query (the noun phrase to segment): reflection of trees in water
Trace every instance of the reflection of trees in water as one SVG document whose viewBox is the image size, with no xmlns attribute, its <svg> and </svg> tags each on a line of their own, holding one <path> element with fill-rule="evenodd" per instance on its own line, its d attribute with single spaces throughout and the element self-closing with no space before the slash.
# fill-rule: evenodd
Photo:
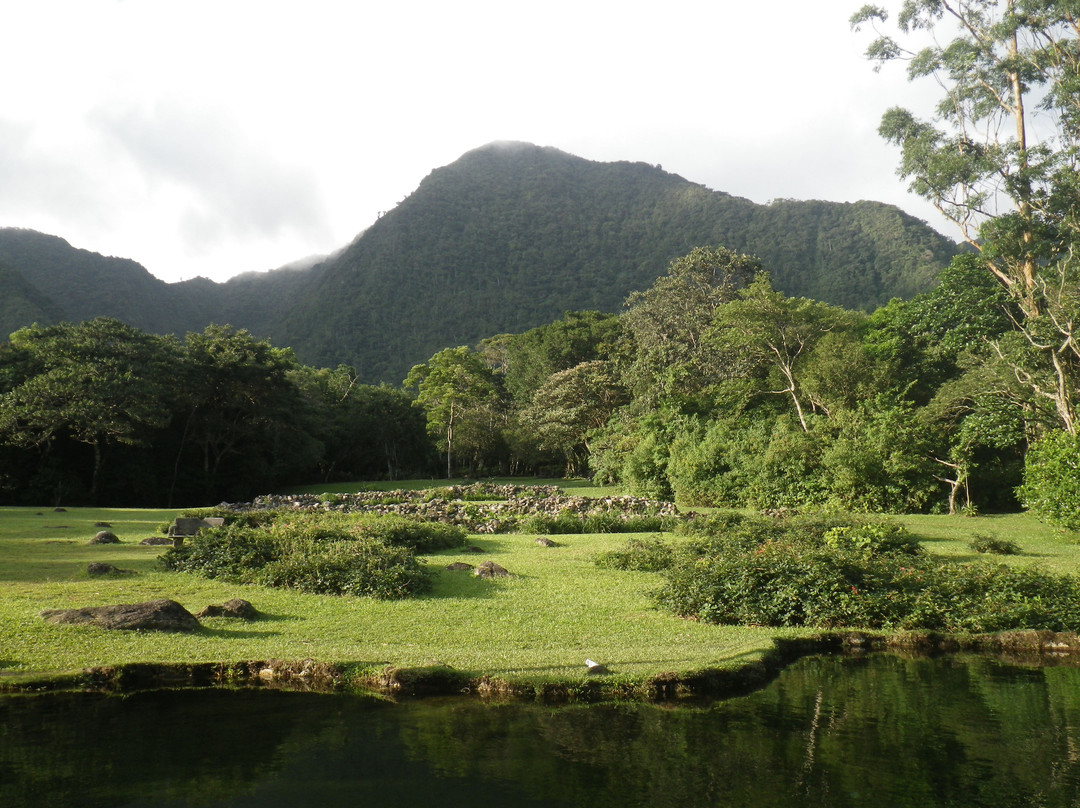
<svg viewBox="0 0 1080 808">
<path fill-rule="evenodd" d="M 246 691 L 163 691 L 122 697 L 87 694 L 0 697 L 0 806 L 47 805 L 58 808 L 138 804 L 154 795 L 159 803 L 208 804 L 249 789 L 252 783 L 281 767 L 277 749 L 292 732 L 320 721 L 320 713 L 296 694 Z"/>
<path fill-rule="evenodd" d="M 499 778 L 524 783 L 529 793 L 574 803 L 658 806 L 731 805 L 864 805 L 869 800 L 890 805 L 1073 805 L 1080 795 L 1080 670 L 1007 668 L 986 660 L 906 660 L 891 656 L 858 661 L 833 658 L 806 660 L 787 671 L 766 690 L 704 709 L 635 705 L 550 709 L 518 705 L 458 710 L 451 723 L 413 709 L 401 737 L 411 749 L 459 775 Z"/>
<path fill-rule="evenodd" d="M 390 705 L 352 697 L 264 692 L 180 692 L 136 695 L 126 698 L 79 695 L 0 698 L 0 805 L 38 804 L 84 806 L 129 804 L 236 805 L 318 804 L 325 806 L 434 801 L 441 805 L 554 805 L 627 806 L 908 805 L 1065 806 L 1080 800 L 1080 671 L 1070 668 L 1027 669 L 1001 666 L 986 660 L 913 660 L 878 656 L 865 660 L 804 659 L 759 693 L 709 706 L 677 707 L 637 704 L 551 708 L 534 705 L 439 701 Z"/>
</svg>

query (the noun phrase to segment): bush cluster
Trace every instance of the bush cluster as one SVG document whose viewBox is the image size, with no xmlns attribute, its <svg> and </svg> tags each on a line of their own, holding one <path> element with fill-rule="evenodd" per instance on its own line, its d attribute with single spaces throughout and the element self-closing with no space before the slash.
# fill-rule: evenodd
<svg viewBox="0 0 1080 808">
<path fill-rule="evenodd" d="M 204 530 L 178 548 L 172 548 L 161 557 L 165 568 L 238 583 L 291 588 L 315 594 L 364 595 L 390 599 L 422 593 L 430 588 L 430 577 L 415 554 L 463 545 L 467 535 L 463 529 L 441 524 L 423 524 L 399 517 L 367 516 L 357 518 L 320 514 L 278 514 L 272 519 L 261 517 L 253 523 L 245 514 L 220 528 Z"/>
<path fill-rule="evenodd" d="M 674 545 L 656 536 L 652 536 L 645 538 L 631 538 L 622 548 L 601 554 L 594 560 L 598 566 L 622 570 L 656 572 L 668 569 L 674 564 L 676 557 L 676 550 Z"/>
<path fill-rule="evenodd" d="M 698 520 L 683 529 L 685 539 L 672 549 L 658 601 L 676 614 L 720 624 L 899 630 L 931 630 L 978 633 L 1025 629 L 1080 630 L 1080 578 L 987 563 L 963 564 L 930 558 L 903 527 L 886 521 L 844 521 L 832 517 L 776 519 L 725 514 Z M 628 544 L 617 558 L 623 568 L 645 569 L 663 555 L 655 542 Z"/>
<path fill-rule="evenodd" d="M 466 530 L 459 526 L 436 522 L 422 522 L 395 515 L 376 515 L 368 514 L 350 519 L 359 535 L 376 539 L 390 545 L 409 548 L 416 553 L 425 554 L 463 546 L 468 535 Z"/>
<path fill-rule="evenodd" d="M 976 534 L 972 539 L 969 545 L 975 552 L 987 554 L 1006 555 L 1017 555 L 1021 553 L 1021 547 L 1015 542 L 992 535 Z"/>
</svg>

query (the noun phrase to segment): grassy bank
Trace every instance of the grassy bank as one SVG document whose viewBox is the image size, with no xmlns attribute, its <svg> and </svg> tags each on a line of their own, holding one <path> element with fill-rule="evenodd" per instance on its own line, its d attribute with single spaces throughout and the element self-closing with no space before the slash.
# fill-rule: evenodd
<svg viewBox="0 0 1080 808">
<path fill-rule="evenodd" d="M 484 555 L 452 551 L 424 557 L 436 574 L 433 593 L 406 601 L 309 595 L 286 590 L 232 585 L 160 569 L 157 558 L 165 548 L 137 544 L 175 516 L 173 511 L 4 508 L 0 510 L 0 679 L 131 663 L 201 663 L 269 659 L 315 659 L 375 672 L 389 666 L 408 668 L 447 666 L 470 676 L 490 675 L 526 683 L 586 681 L 586 657 L 605 664 L 613 680 L 638 681 L 663 673 L 733 668 L 761 658 L 778 637 L 798 636 L 791 630 L 719 626 L 678 619 L 654 608 L 649 594 L 656 582 L 655 574 L 603 569 L 592 563 L 596 555 L 623 546 L 627 534 L 559 535 L 557 548 L 539 546 L 532 535 L 473 536 L 469 543 L 484 549 Z M 975 533 L 991 533 L 1018 543 L 1025 554 L 1001 559 L 1012 564 L 1038 563 L 1060 573 L 1080 570 L 1080 545 L 1056 535 L 1027 516 L 993 517 L 908 517 L 903 520 L 931 551 L 964 559 L 977 556 L 967 545 Z M 38 615 L 43 609 L 68 608 L 172 598 L 193 612 L 238 597 L 251 601 L 267 617 L 249 624 L 218 617 L 203 620 L 204 630 L 194 635 L 123 632 L 46 624 Z M 492 559 L 513 574 L 510 579 L 486 580 L 445 567 L 456 560 L 474 564 Z M 97 560 L 135 573 L 116 577 L 89 577 L 85 567 Z M 122 544 L 89 545 L 99 522 L 108 522 Z"/>
</svg>

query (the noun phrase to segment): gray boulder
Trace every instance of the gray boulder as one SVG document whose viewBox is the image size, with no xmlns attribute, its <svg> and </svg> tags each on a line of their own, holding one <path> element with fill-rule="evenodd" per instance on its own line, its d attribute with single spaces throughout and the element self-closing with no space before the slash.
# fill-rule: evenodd
<svg viewBox="0 0 1080 808">
<path fill-rule="evenodd" d="M 75 609 L 64 609 L 44 610 L 39 615 L 48 622 L 55 624 L 74 624 L 91 625 L 109 629 L 132 630 L 150 630 L 170 632 L 194 632 L 200 628 L 199 620 L 174 600 L 162 599 L 147 602 Z"/>
<path fill-rule="evenodd" d="M 208 605 L 194 616 L 200 619 L 210 617 L 224 617 L 248 620 L 255 620 L 260 614 L 248 600 L 234 598 L 221 605 Z"/>
<path fill-rule="evenodd" d="M 113 565 L 100 562 L 90 562 L 87 567 L 87 573 L 91 576 L 120 575 L 131 575 L 135 574 L 133 570 L 120 569 Z"/>
<path fill-rule="evenodd" d="M 120 539 L 116 535 L 111 532 L 106 530 L 102 530 L 95 535 L 89 542 L 91 544 L 113 544 L 120 543 Z"/>
<path fill-rule="evenodd" d="M 475 570 L 474 574 L 483 578 L 502 578 L 509 577 L 510 573 L 506 569 L 491 561 L 486 561 L 479 565 Z"/>
</svg>

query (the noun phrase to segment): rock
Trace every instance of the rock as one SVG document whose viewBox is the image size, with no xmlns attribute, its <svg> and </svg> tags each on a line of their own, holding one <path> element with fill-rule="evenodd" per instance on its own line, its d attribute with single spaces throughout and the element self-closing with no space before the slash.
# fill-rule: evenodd
<svg viewBox="0 0 1080 808">
<path fill-rule="evenodd" d="M 447 571 L 448 570 L 458 571 L 463 570 L 473 570 L 473 566 L 467 563 L 461 562 L 454 562 L 446 566 Z"/>
<path fill-rule="evenodd" d="M 169 546 L 173 545 L 173 539 L 166 536 L 152 536 L 144 539 L 139 542 L 140 545 L 160 546 L 169 545 Z"/>
<path fill-rule="evenodd" d="M 193 632 L 201 628 L 198 619 L 174 600 L 162 599 L 147 602 L 75 609 L 55 609 L 41 611 L 40 616 L 50 623 L 91 625 L 108 629 L 133 630 L 152 630 L 170 632 Z"/>
<path fill-rule="evenodd" d="M 243 599 L 236 598 L 219 605 L 209 605 L 195 615 L 196 618 L 219 617 L 224 617 L 248 620 L 255 620 L 260 614 L 250 602 Z"/>
<path fill-rule="evenodd" d="M 509 577 L 510 573 L 506 569 L 491 561 L 486 561 L 479 565 L 474 572 L 477 576 L 484 578 L 502 578 Z"/>
<path fill-rule="evenodd" d="M 472 553 L 479 553 L 481 554 L 485 552 L 483 549 L 477 546 L 469 546 L 464 548 L 463 552 Z"/>
<path fill-rule="evenodd" d="M 107 522 L 99 521 L 94 524 L 95 527 L 102 528 L 110 528 L 113 526 Z"/>
<path fill-rule="evenodd" d="M 121 569 L 109 564 L 98 562 L 90 562 L 87 567 L 87 574 L 93 576 L 116 575 L 132 575 L 136 573 L 132 570 Z"/>
<path fill-rule="evenodd" d="M 546 547 L 555 547 L 560 546 L 558 543 L 547 537 L 540 536 L 534 541 L 538 545 Z"/>
<path fill-rule="evenodd" d="M 90 541 L 89 544 L 113 544 L 120 543 L 119 537 L 107 530 L 99 531 Z"/>
<path fill-rule="evenodd" d="M 585 663 L 589 674 L 604 674 L 608 672 L 607 667 L 593 660 L 586 658 Z"/>
</svg>

